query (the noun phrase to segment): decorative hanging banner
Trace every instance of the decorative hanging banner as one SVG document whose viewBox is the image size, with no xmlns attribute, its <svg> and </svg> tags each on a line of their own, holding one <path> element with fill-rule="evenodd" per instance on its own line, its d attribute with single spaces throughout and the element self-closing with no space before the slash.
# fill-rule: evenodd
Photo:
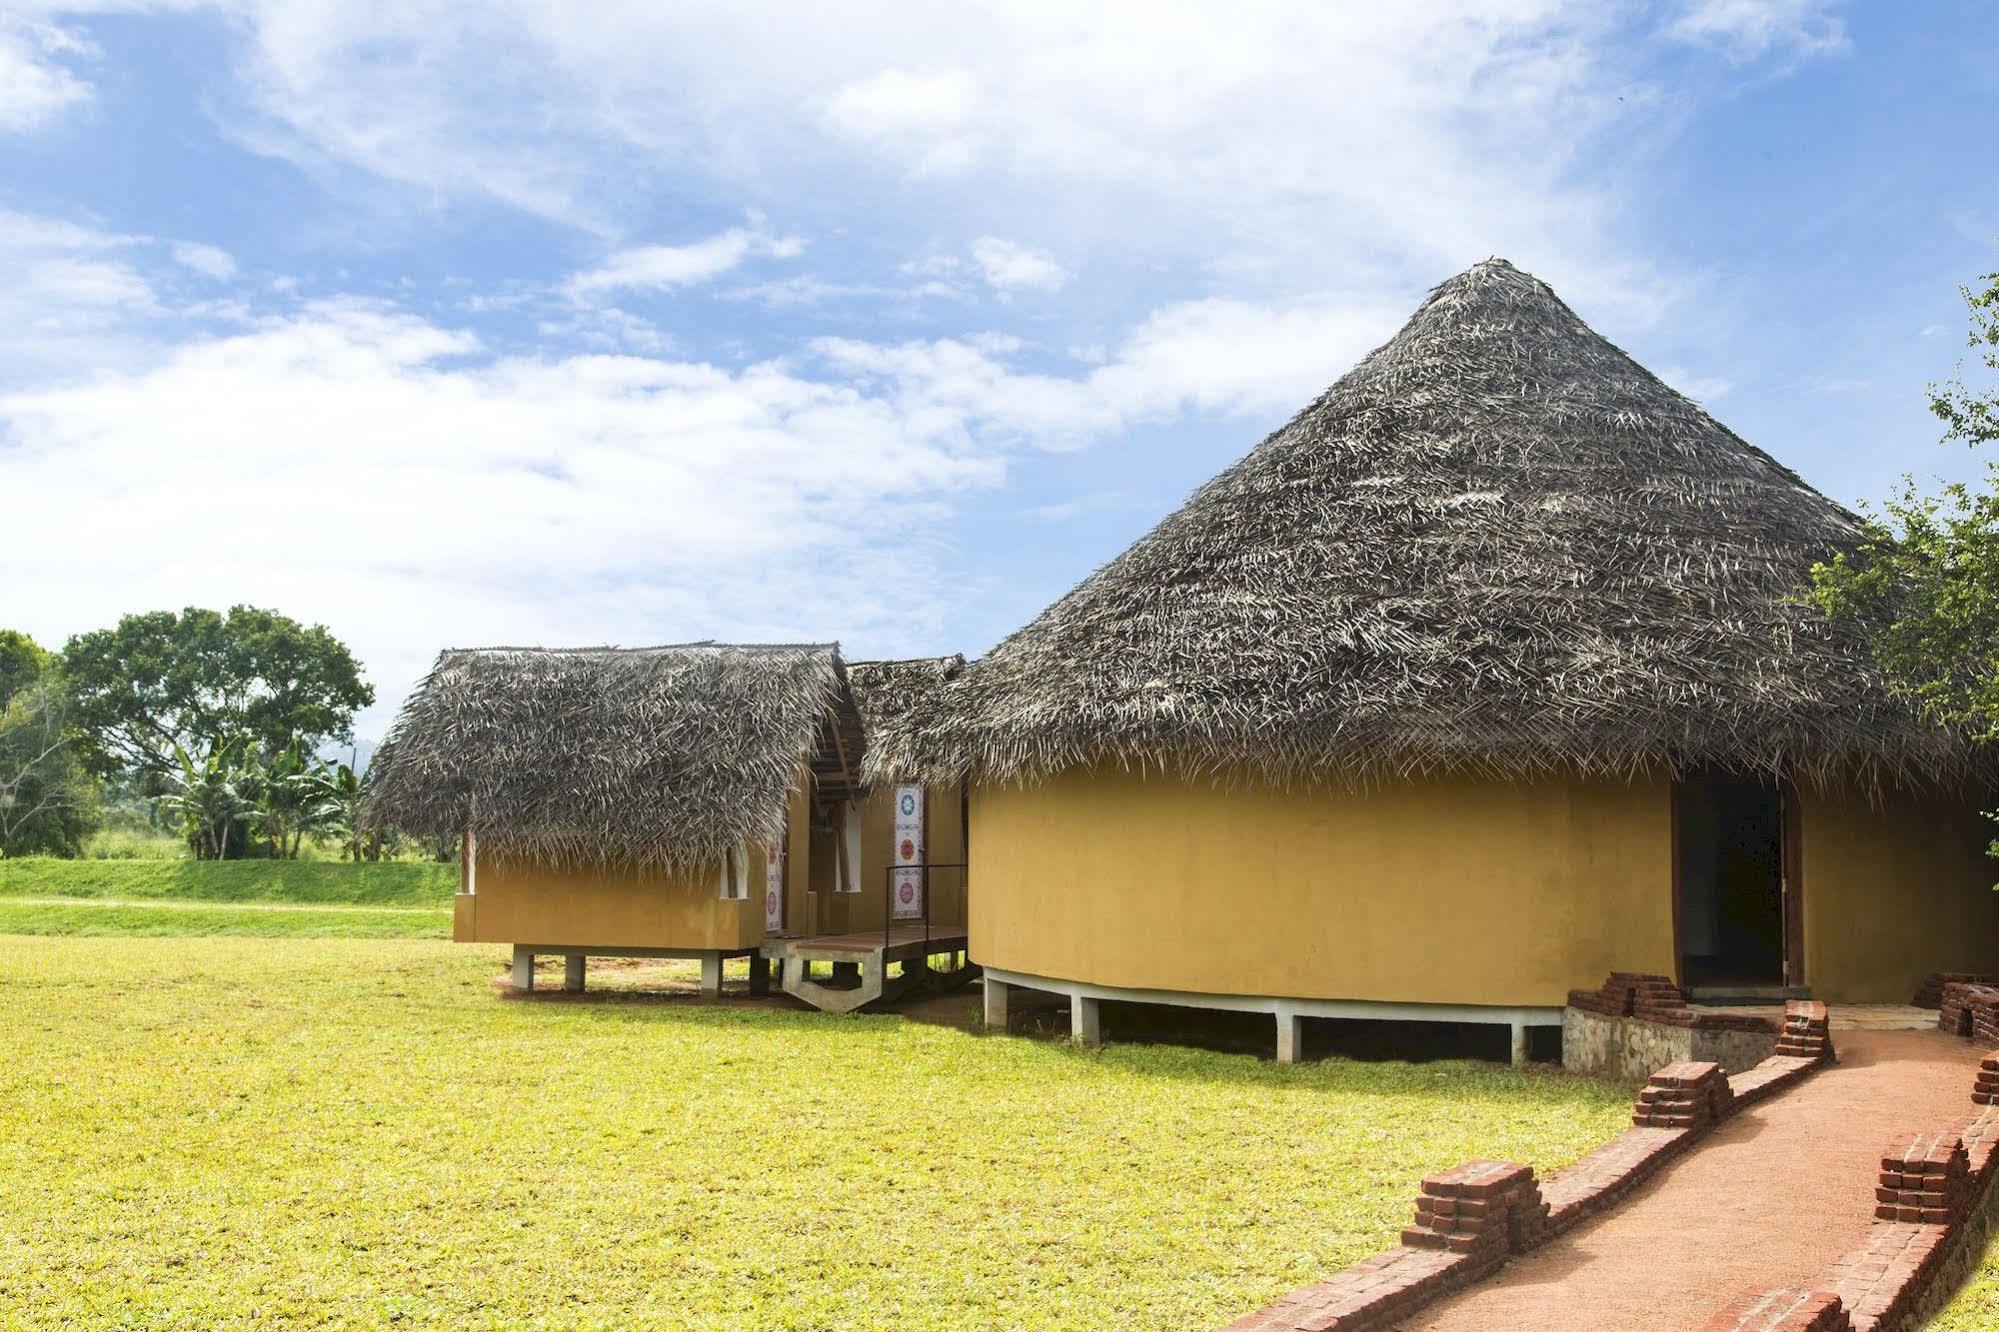
<svg viewBox="0 0 1999 1332">
<path fill-rule="evenodd" d="M 924 915 L 923 892 L 923 869 L 924 787 L 916 784 L 901 784 L 894 788 L 893 867 L 891 873 L 892 917 L 897 920 L 920 919 Z"/>
<path fill-rule="evenodd" d="M 783 881 L 784 853 L 781 844 L 773 844 L 766 847 L 765 924 L 765 929 L 774 933 L 783 929 Z"/>
</svg>

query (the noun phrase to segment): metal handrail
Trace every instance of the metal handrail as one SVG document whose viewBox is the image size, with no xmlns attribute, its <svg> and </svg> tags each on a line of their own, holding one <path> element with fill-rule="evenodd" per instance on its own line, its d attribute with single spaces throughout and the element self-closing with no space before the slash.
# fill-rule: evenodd
<svg viewBox="0 0 1999 1332">
<path fill-rule="evenodd" d="M 925 862 L 910 864 L 890 864 L 885 870 L 884 904 L 884 948 L 890 946 L 896 921 L 894 897 L 897 871 L 919 870 L 922 905 L 923 941 L 927 947 L 931 938 L 931 921 L 930 916 L 932 899 L 930 873 L 931 869 L 955 869 L 968 872 L 968 864 L 964 862 Z"/>
</svg>

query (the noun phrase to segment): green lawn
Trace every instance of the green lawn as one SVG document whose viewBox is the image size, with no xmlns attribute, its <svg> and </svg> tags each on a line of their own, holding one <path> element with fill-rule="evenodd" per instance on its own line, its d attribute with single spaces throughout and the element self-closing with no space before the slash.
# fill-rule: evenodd
<svg viewBox="0 0 1999 1332">
<path fill-rule="evenodd" d="M 272 861 L 205 862 L 154 860 L 106 861 L 25 858 L 0 861 L 0 933 L 50 935 L 213 936 L 448 939 L 451 928 L 450 902 L 458 883 L 456 866 L 405 862 L 371 863 Z"/>
<path fill-rule="evenodd" d="M 0 934 L 158 937 L 227 936 L 268 937 L 448 939 L 451 933 L 451 911 L 425 908 L 299 907 L 270 904 L 244 904 L 98 901 L 74 899 L 0 898 Z"/>
<path fill-rule="evenodd" d="M 1477 1064 L 1271 1064 L 1245 1056 L 1120 1045 L 1096 1054 L 1026 1037 L 988 1037 L 896 1017 L 832 1017 L 766 1005 L 669 997 L 513 1000 L 494 992 L 502 950 L 423 941 L 0 937 L 0 1324 L 172 1327 L 321 1325 L 769 1328 L 1208 1328 L 1394 1242 L 1422 1174 L 1480 1155 L 1562 1165 L 1628 1123 L 1627 1087 Z"/>
<path fill-rule="evenodd" d="M 42 857 L 0 859 L 0 898 L 20 898 L 205 901 L 449 908 L 459 880 L 457 865 L 416 862 L 366 862 L 247 860 L 222 862 L 183 860 L 70 860 Z"/>
</svg>

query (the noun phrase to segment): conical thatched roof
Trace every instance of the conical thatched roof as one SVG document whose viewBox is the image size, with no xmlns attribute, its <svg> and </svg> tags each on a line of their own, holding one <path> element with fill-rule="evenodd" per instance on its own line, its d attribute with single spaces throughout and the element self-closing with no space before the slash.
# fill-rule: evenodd
<svg viewBox="0 0 1999 1332">
<path fill-rule="evenodd" d="M 714 863 L 729 847 L 775 839 L 783 829 L 787 797 L 807 760 L 853 706 L 837 645 L 742 646 L 704 643 L 649 648 L 560 650 L 515 648 L 446 651 L 406 705 L 374 764 L 370 819 L 427 836 L 450 836 L 471 825 L 483 856 L 567 865 L 616 863 L 659 868 L 695 868 Z"/>
<path fill-rule="evenodd" d="M 1130 548 L 938 690 L 935 706 L 875 736 L 871 772 L 915 778 L 1033 779 L 1091 761 L 1288 780 L 1460 768 L 1519 776 L 1560 768 L 1603 774 L 1707 763 L 1812 776 L 1847 770 L 1948 776 L 1963 760 L 1960 744 L 1890 699 L 1862 643 L 1796 601 L 1813 562 L 1858 538 L 1857 520 L 1594 333 L 1540 281 L 1495 258 L 1440 285 L 1399 333 Z"/>
</svg>

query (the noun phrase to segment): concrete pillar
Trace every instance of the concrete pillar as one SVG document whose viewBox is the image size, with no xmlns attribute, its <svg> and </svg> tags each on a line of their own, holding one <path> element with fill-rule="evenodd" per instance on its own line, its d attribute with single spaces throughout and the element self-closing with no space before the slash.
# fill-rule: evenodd
<svg viewBox="0 0 1999 1332">
<path fill-rule="evenodd" d="M 1302 1049 L 1302 1018 L 1294 1012 L 1280 1010 L 1275 1014 L 1276 1030 L 1276 1062 L 1284 1064 L 1298 1063 Z"/>
<path fill-rule="evenodd" d="M 1524 1067 L 1528 1062 L 1528 1029 L 1525 1023 L 1516 1022 L 1511 1025 L 1511 1061 L 1514 1067 Z"/>
<path fill-rule="evenodd" d="M 722 967 L 723 958 L 719 952 L 707 952 L 701 958 L 701 973 L 700 986 L 702 994 L 710 996 L 719 996 L 721 989 Z"/>
<path fill-rule="evenodd" d="M 1095 1047 L 1101 1045 L 1100 1003 L 1098 999 L 1075 993 L 1072 997 L 1072 1038 L 1085 1046 Z"/>
<path fill-rule="evenodd" d="M 751 995 L 755 997 L 766 997 L 771 991 L 771 960 L 757 953 L 749 958 L 749 986 Z"/>
<path fill-rule="evenodd" d="M 1011 986 L 987 976 L 983 981 L 984 1005 L 984 1026 L 991 1030 L 1005 1031 L 1009 1024 L 1009 1001 Z"/>
<path fill-rule="evenodd" d="M 512 964 L 512 988 L 522 993 L 531 992 L 534 986 L 534 967 L 535 955 L 523 947 L 516 944 L 513 951 Z"/>
<path fill-rule="evenodd" d="M 582 993 L 585 988 L 585 975 L 586 961 L 583 954 L 567 954 L 565 960 L 564 991 L 571 993 Z"/>
</svg>

